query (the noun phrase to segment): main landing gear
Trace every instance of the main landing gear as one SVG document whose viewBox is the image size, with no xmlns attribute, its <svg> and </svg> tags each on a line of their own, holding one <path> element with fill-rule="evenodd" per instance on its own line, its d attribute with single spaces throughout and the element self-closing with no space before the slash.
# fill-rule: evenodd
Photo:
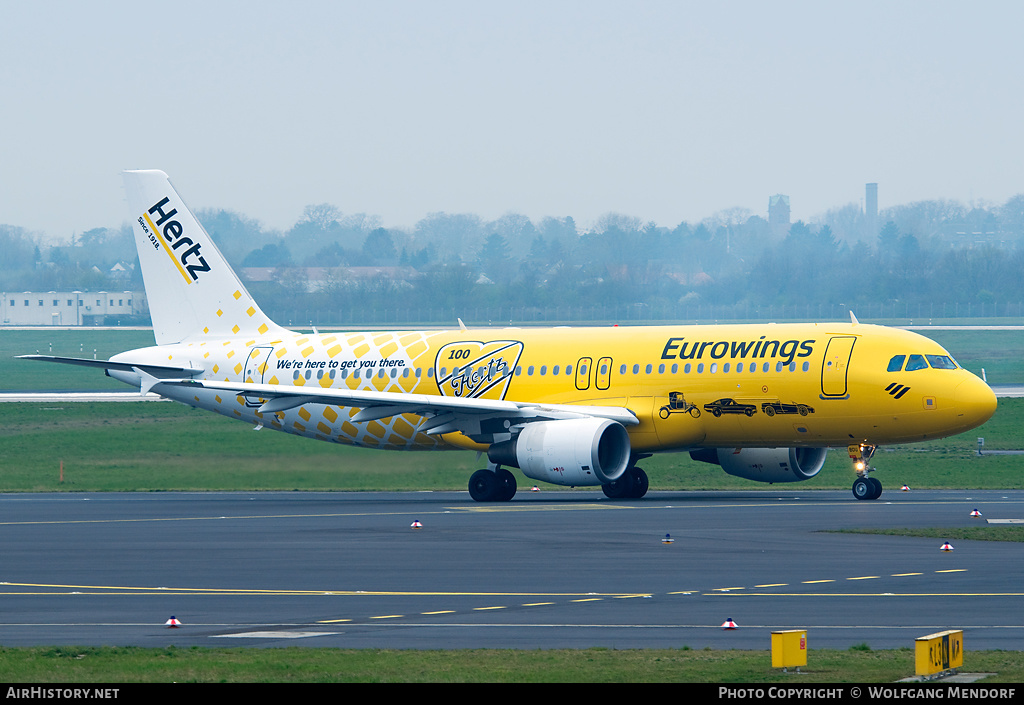
<svg viewBox="0 0 1024 705">
<path fill-rule="evenodd" d="M 862 445 L 849 445 L 848 450 L 849 454 L 854 463 L 854 469 L 857 475 L 852 487 L 852 493 L 857 500 L 874 500 L 881 496 L 882 490 L 882 485 L 877 479 L 870 477 L 868 473 L 872 472 L 875 468 L 869 467 L 868 462 L 876 450 L 875 446 L 860 444 Z"/>
<path fill-rule="evenodd" d="M 482 469 L 474 472 L 469 481 L 469 491 L 474 501 L 483 502 L 508 501 L 513 498 L 517 490 L 517 483 L 514 475 L 506 469 L 495 466 L 494 469 Z"/>
<path fill-rule="evenodd" d="M 648 492 L 649 483 L 647 475 L 640 467 L 629 467 L 620 478 L 610 483 L 601 486 L 606 496 L 612 499 L 640 499 Z"/>
</svg>

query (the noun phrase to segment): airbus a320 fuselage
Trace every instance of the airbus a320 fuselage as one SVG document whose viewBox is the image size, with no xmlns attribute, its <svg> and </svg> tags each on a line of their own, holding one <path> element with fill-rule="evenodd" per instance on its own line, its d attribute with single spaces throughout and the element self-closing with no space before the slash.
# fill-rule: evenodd
<svg viewBox="0 0 1024 705">
<path fill-rule="evenodd" d="M 340 443 L 395 450 L 470 449 L 486 453 L 489 463 L 470 478 L 469 491 L 477 501 L 508 501 L 516 492 L 515 467 L 532 479 L 561 485 L 600 486 L 612 498 L 642 498 L 649 479 L 636 462 L 656 452 L 688 451 L 693 458 L 718 464 L 728 473 L 762 482 L 806 481 L 820 471 L 828 447 L 848 447 L 856 474 L 852 492 L 859 499 L 876 499 L 882 491 L 868 463 L 875 447 L 945 437 L 977 427 L 995 412 L 995 396 L 986 383 L 961 367 L 935 342 L 909 331 L 851 323 L 470 330 L 302 334 L 282 328 L 265 316 L 161 171 L 128 171 L 124 176 L 157 344 L 100 361 L 38 356 L 25 357 L 104 368 L 109 375 L 146 391 L 270 429 Z"/>
</svg>

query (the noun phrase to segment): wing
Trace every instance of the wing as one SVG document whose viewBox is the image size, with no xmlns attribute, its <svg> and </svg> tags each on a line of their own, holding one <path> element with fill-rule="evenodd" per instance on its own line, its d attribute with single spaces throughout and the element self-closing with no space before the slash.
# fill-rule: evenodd
<svg viewBox="0 0 1024 705">
<path fill-rule="evenodd" d="M 159 393 L 162 386 L 196 387 L 258 398 L 262 403 L 258 410 L 262 413 L 274 413 L 307 404 L 335 405 L 362 409 L 349 420 L 356 422 L 366 422 L 403 414 L 413 414 L 426 418 L 417 431 L 429 434 L 441 434 L 459 431 L 472 438 L 492 443 L 494 435 L 511 433 L 511 428 L 535 421 L 594 417 L 608 419 L 627 426 L 640 424 L 636 415 L 627 408 L 616 406 L 591 406 L 540 403 L 345 389 L 302 388 L 289 386 L 193 379 L 174 379 L 158 378 L 137 367 L 133 370 L 141 376 L 143 392 L 152 390 Z"/>
</svg>

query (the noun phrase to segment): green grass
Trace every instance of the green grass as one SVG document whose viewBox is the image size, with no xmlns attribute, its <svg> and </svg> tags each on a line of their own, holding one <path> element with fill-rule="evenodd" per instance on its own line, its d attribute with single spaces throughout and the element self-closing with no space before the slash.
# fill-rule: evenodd
<svg viewBox="0 0 1024 705">
<path fill-rule="evenodd" d="M 69 647 L 0 648 L 0 682 L 50 683 L 283 682 L 450 683 L 461 682 L 550 683 L 680 682 L 701 683 L 889 683 L 914 674 L 914 656 L 911 648 L 881 651 L 859 648 L 846 651 L 814 650 L 812 630 L 809 634 L 808 664 L 797 674 L 771 668 L 770 651 L 723 651 L 679 649 L 621 650 L 602 649 L 564 650 L 363 650 L 292 648 L 282 649 L 207 649 L 203 648 Z M 1024 652 L 965 651 L 963 671 L 996 673 L 981 683 L 1020 682 L 1024 677 Z"/>
<path fill-rule="evenodd" d="M 1024 526 L 978 526 L 976 527 L 902 528 L 874 529 L 869 528 L 834 530 L 829 533 L 851 533 L 932 538 L 942 540 L 973 540 L 1019 542 L 1024 542 Z"/>
<path fill-rule="evenodd" d="M 465 490 L 468 476 L 484 462 L 471 452 L 398 452 L 355 448 L 302 438 L 270 430 L 253 431 L 250 425 L 168 401 L 129 403 L 0 403 L 0 491 L 302 490 Z M 976 455 L 976 437 L 986 437 L 986 450 L 1024 447 L 1019 431 L 1024 425 L 1024 399 L 1001 399 L 995 416 L 985 425 L 969 433 L 937 441 L 879 450 L 872 462 L 889 493 L 906 483 L 913 489 L 936 488 L 1008 489 L 1024 487 L 1024 455 Z M 716 466 L 692 461 L 687 453 L 659 454 L 642 462 L 654 490 L 793 490 L 850 489 L 853 474 L 844 448 L 830 452 L 821 474 L 802 484 L 770 486 L 732 477 Z M 64 482 L 60 483 L 60 464 L 64 465 Z M 554 486 L 544 485 L 544 491 L 559 491 Z M 521 487 L 531 481 L 518 477 Z"/>
</svg>

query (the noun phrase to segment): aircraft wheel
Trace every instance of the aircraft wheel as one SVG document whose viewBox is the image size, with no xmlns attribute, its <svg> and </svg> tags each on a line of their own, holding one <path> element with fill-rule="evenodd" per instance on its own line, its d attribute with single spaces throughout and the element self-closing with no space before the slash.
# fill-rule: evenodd
<svg viewBox="0 0 1024 705">
<path fill-rule="evenodd" d="M 632 474 L 632 491 L 629 496 L 636 499 L 642 498 L 647 493 L 649 486 L 649 482 L 648 477 L 642 469 L 635 467 L 628 471 Z"/>
<path fill-rule="evenodd" d="M 866 477 L 858 477 L 853 484 L 852 491 L 855 498 L 859 500 L 865 500 L 874 499 L 874 493 L 875 489 L 870 479 Z"/>
<path fill-rule="evenodd" d="M 877 499 L 881 496 L 882 492 L 882 484 L 877 479 L 869 477 L 868 480 L 872 486 L 872 494 L 870 498 L 871 500 Z"/>
<path fill-rule="evenodd" d="M 517 482 L 513 473 L 503 468 L 495 472 L 498 480 L 500 490 L 497 498 L 501 501 L 510 501 L 516 493 L 517 489 Z"/>
<path fill-rule="evenodd" d="M 602 485 L 602 489 L 606 496 L 612 499 L 621 499 L 631 497 L 633 489 L 633 475 L 630 469 L 621 474 L 623 475 L 613 482 Z"/>
<path fill-rule="evenodd" d="M 501 497 L 501 493 L 502 485 L 496 473 L 487 469 L 484 469 L 474 472 L 469 481 L 468 489 L 472 498 L 478 502 L 498 501 Z"/>
</svg>

